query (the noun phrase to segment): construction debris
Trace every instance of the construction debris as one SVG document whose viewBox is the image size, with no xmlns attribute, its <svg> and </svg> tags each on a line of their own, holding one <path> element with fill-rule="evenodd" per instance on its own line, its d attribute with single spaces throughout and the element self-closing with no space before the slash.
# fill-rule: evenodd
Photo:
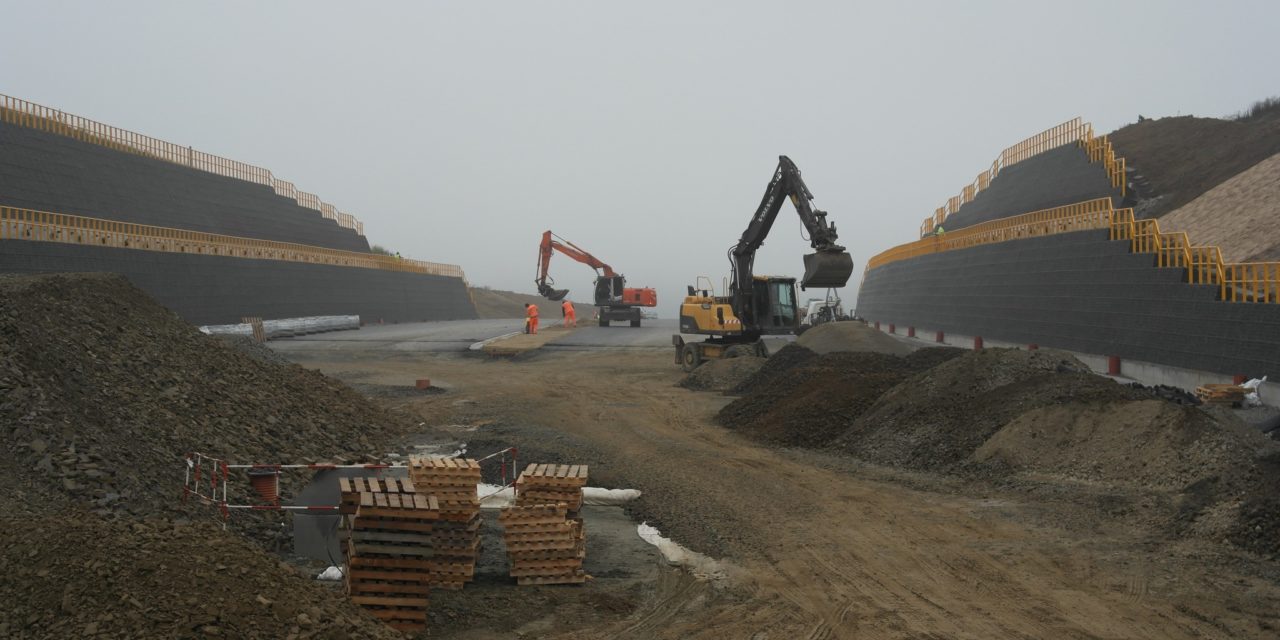
<svg viewBox="0 0 1280 640">
<path fill-rule="evenodd" d="M 478 461 L 464 458 L 432 458 L 423 456 L 410 458 L 409 467 L 410 477 L 418 492 L 432 496 L 439 503 L 440 517 L 436 524 L 434 539 L 435 563 L 431 581 L 435 587 L 447 589 L 460 589 L 474 578 L 476 560 L 480 547 L 480 505 L 478 486 L 481 480 L 481 469 Z"/>
<path fill-rule="evenodd" d="M 343 516 L 347 525 L 345 551 L 347 568 L 346 589 L 353 602 L 397 630 L 416 632 L 425 630 L 429 589 L 436 566 L 433 560 L 433 525 L 442 515 L 436 497 L 418 493 L 411 481 L 393 478 L 340 478 L 341 509 L 352 514 Z"/>
<path fill-rule="evenodd" d="M 519 585 L 574 584 L 585 582 L 591 578 L 582 569 L 585 553 L 585 527 L 579 514 L 582 504 L 582 489 L 587 482 L 588 470 L 587 465 L 530 464 L 518 478 L 516 506 L 504 508 L 498 518 L 504 529 L 504 539 L 511 565 L 511 573 Z"/>
</svg>

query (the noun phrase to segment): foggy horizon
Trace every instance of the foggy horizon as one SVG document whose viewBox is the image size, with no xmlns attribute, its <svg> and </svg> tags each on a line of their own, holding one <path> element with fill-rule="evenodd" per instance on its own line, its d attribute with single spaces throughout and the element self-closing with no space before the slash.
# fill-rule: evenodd
<svg viewBox="0 0 1280 640">
<path fill-rule="evenodd" d="M 1280 23 L 1280 5 L 1236 2 L 1227 9 L 1195 3 L 1072 3 L 1070 12 L 1017 3 L 851 6 L 847 3 L 606 5 L 593 3 L 403 4 L 360 7 L 337 3 L 189 4 L 134 2 L 123 5 L 11 3 L 0 31 L 0 92 L 263 168 L 362 220 L 368 241 L 410 258 L 461 265 L 471 284 L 532 294 L 539 235 L 548 228 L 612 265 L 633 286 L 658 288 L 660 316 L 670 317 L 694 278 L 707 275 L 718 288 L 730 272 L 725 254 L 745 228 L 781 155 L 791 156 L 854 259 L 854 275 L 841 294 L 850 310 L 868 257 L 916 237 L 920 221 L 971 181 L 1007 146 L 1078 115 L 1103 134 L 1147 116 L 1226 116 L 1275 93 L 1273 26 Z M 800 276 L 802 255 L 811 251 L 792 207 L 786 203 L 756 262 L 756 273 Z M 557 253 L 550 274 L 578 302 L 590 302 L 591 269 Z"/>
</svg>

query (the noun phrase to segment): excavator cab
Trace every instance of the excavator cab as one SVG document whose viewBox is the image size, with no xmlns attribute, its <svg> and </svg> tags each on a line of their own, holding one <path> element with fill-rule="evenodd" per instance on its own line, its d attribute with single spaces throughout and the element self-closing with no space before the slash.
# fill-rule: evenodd
<svg viewBox="0 0 1280 640">
<path fill-rule="evenodd" d="M 785 334 L 794 333 L 799 324 L 799 317 L 795 291 L 795 279 L 786 277 L 756 276 L 753 281 L 752 294 L 756 316 L 753 320 L 755 326 L 761 334 Z"/>
</svg>

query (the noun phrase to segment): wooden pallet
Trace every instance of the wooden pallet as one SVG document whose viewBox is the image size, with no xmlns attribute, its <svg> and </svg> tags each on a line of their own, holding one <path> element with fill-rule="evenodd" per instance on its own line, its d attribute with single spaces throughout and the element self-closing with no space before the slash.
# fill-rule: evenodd
<svg viewBox="0 0 1280 640">
<path fill-rule="evenodd" d="M 409 472 L 417 492 L 434 496 L 440 507 L 440 517 L 436 524 L 434 546 L 436 561 L 451 563 L 452 570 L 436 572 L 433 583 L 436 587 L 458 589 L 474 578 L 474 569 L 480 546 L 480 504 L 478 486 L 481 480 L 481 468 L 478 461 L 464 458 L 446 458 L 412 457 L 409 462 Z"/>
<path fill-rule="evenodd" d="M 1212 404 L 1233 404 L 1242 402 L 1249 391 L 1239 385 L 1219 384 L 1207 384 L 1196 388 L 1195 394 L 1202 402 Z"/>
<path fill-rule="evenodd" d="M 581 570 L 585 556 L 585 525 L 568 502 L 556 501 L 531 504 L 517 504 L 502 510 L 498 518 L 504 528 L 504 540 L 511 565 L 510 575 L 516 579 L 518 585 L 572 584 L 585 582 L 589 577 Z"/>
<path fill-rule="evenodd" d="M 339 478 L 341 496 L 340 509 L 344 523 L 343 548 L 347 566 L 344 578 L 347 593 L 353 602 L 392 627 L 404 631 L 417 632 L 426 629 L 426 612 L 432 580 L 438 569 L 434 548 L 434 531 L 441 515 L 439 502 L 434 496 L 419 493 L 412 480 L 399 478 Z"/>
</svg>

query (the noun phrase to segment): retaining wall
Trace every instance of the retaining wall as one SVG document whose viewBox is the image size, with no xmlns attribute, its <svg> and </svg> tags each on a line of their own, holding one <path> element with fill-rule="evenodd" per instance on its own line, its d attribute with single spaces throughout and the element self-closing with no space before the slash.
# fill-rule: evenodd
<svg viewBox="0 0 1280 640">
<path fill-rule="evenodd" d="M 1090 162 L 1087 153 L 1075 143 L 1050 150 L 1003 168 L 987 189 L 946 218 L 943 227 L 950 231 L 989 221 L 1103 197 L 1112 197 L 1116 206 L 1120 206 L 1119 193 L 1112 186 L 1103 164 Z"/>
<path fill-rule="evenodd" d="M 120 151 L 65 136 L 0 122 L 0 204 L 11 206 L 256 239 L 296 243 L 343 250 L 368 252 L 369 246 L 365 237 L 322 216 L 321 212 L 298 205 L 295 200 L 277 195 L 271 187 L 221 176 L 156 159 Z"/>
<path fill-rule="evenodd" d="M 984 245 L 893 262 L 867 272 L 859 292 L 856 314 L 871 322 L 894 323 L 901 332 L 913 326 L 1010 342 L 1060 348 L 1231 375 L 1280 377 L 1280 305 L 1218 302 L 1217 287 L 1185 284 L 1185 270 L 1156 268 L 1154 254 L 1131 254 L 1129 242 L 1108 240 L 1108 231 L 1086 231 Z"/>
<path fill-rule="evenodd" d="M 105 272 L 121 273 L 165 306 L 195 325 L 238 323 L 242 317 L 285 318 L 330 315 L 360 315 L 365 322 L 398 322 L 473 319 L 478 317 L 462 278 L 403 272 L 280 261 L 223 257 L 17 240 L 0 240 L 0 273 Z"/>
</svg>

